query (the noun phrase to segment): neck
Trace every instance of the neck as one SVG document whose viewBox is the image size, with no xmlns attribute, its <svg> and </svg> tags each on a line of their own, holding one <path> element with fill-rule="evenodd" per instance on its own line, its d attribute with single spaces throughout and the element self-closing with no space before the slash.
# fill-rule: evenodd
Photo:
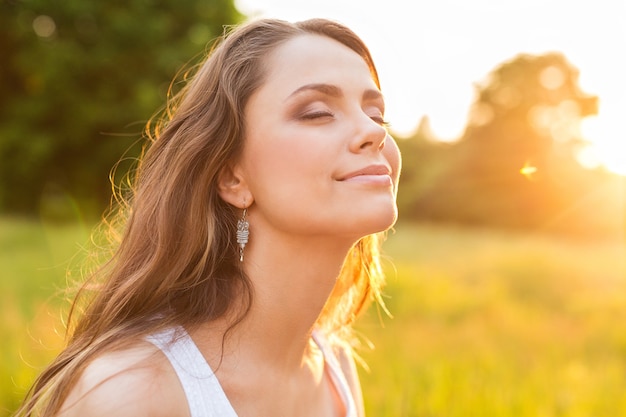
<svg viewBox="0 0 626 417">
<path fill-rule="evenodd" d="M 250 248 L 249 256 L 245 261 L 245 270 L 253 284 L 254 298 L 252 309 L 245 324 L 247 334 L 255 336 L 258 343 L 265 340 L 269 349 L 265 352 L 281 362 L 288 358 L 295 367 L 300 364 L 310 338 L 310 333 L 333 289 L 347 253 L 354 242 L 348 240 L 341 242 L 336 239 L 313 239 L 309 237 L 304 241 L 300 241 L 296 238 L 284 239 L 274 239 L 270 238 L 265 242 L 258 242 Z M 271 360 L 271 356 L 264 359 Z M 255 346 L 258 351 L 259 344 Z"/>
<path fill-rule="evenodd" d="M 312 355 L 310 341 L 311 331 L 335 285 L 346 255 L 354 243 L 353 239 L 322 238 L 301 240 L 293 237 L 286 238 L 263 234 L 264 238 L 258 237 L 245 248 L 244 269 L 253 286 L 253 302 L 250 310 L 242 322 L 229 331 L 224 352 L 224 363 L 231 355 L 240 365 L 250 363 L 261 363 L 276 370 L 295 371 L 302 368 Z M 207 338 L 216 339 L 215 330 L 206 334 Z M 221 335 L 216 340 L 221 342 Z"/>
</svg>

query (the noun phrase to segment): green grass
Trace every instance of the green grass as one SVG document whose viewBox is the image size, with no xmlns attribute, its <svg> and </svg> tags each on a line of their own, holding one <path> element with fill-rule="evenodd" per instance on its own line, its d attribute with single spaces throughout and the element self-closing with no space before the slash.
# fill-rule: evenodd
<svg viewBox="0 0 626 417">
<path fill-rule="evenodd" d="M 389 238 L 387 248 L 395 266 L 389 265 L 388 306 L 395 318 L 382 319 L 372 310 L 359 327 L 375 345 L 377 349 L 362 353 L 371 368 L 370 373 L 362 372 L 362 379 L 367 409 L 372 416 L 468 417 L 507 416 L 607 416 L 626 415 L 626 247 L 623 242 L 580 242 L 559 238 L 476 230 L 400 225 L 397 233 Z"/>
<path fill-rule="evenodd" d="M 88 239 L 88 230 L 79 224 L 60 226 L 16 218 L 0 217 L 0 416 L 8 415 L 8 410 L 14 410 L 38 371 L 56 354 L 63 340 L 61 309 L 65 308 L 63 290 L 66 286 L 67 272 L 75 266 L 72 260 Z"/>
<path fill-rule="evenodd" d="M 626 414 L 626 247 L 624 242 L 585 242 L 562 238 L 481 230 L 401 224 L 386 244 L 388 278 L 387 305 L 394 316 L 393 320 L 371 309 L 357 327 L 377 348 L 361 352 L 371 370 L 361 374 L 368 416 L 471 417 L 512 416 L 521 417 L 582 416 L 611 417 Z M 33 377 L 58 349 L 62 339 L 61 311 L 65 305 L 62 295 L 68 267 L 74 269 L 72 258 L 88 238 L 87 228 L 79 225 L 56 226 L 0 217 L 0 417 L 14 409 Z"/>
</svg>

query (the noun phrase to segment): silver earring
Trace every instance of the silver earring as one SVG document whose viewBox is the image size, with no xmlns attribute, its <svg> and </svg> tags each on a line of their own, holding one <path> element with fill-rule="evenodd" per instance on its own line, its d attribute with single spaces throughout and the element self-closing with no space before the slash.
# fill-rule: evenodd
<svg viewBox="0 0 626 417">
<path fill-rule="evenodd" d="M 244 208 L 242 218 L 238 220 L 237 225 L 237 229 L 236 236 L 239 247 L 240 258 L 240 262 L 243 262 L 244 250 L 245 247 L 248 242 L 249 234 L 249 222 L 246 220 L 247 208 Z"/>
</svg>

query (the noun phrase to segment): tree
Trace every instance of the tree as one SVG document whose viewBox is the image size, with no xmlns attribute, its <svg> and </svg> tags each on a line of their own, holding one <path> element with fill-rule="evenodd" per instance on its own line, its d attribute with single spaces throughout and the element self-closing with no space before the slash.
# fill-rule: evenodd
<svg viewBox="0 0 626 417">
<path fill-rule="evenodd" d="M 414 133 L 406 137 L 397 136 L 397 143 L 402 155 L 402 170 L 399 187 L 398 204 L 401 218 L 405 219 L 419 217 L 421 213 L 416 212 L 415 207 L 422 203 L 423 196 L 433 194 L 439 185 L 439 178 L 450 169 L 449 162 L 453 144 L 439 141 L 432 131 L 429 118 L 425 115 L 420 121 Z"/>
<path fill-rule="evenodd" d="M 198 59 L 206 45 L 223 32 L 223 26 L 238 22 L 242 18 L 231 0 L 63 0 L 4 0 L 0 5 L 0 47 L 4 54 L 0 68 L 0 210 L 32 213 L 38 210 L 42 201 L 54 201 L 54 197 L 62 196 L 78 202 L 82 207 L 99 213 L 109 200 L 111 186 L 107 175 L 125 152 L 131 160 L 139 151 L 138 140 L 147 121 L 164 103 L 170 82 L 181 67 Z"/>
<path fill-rule="evenodd" d="M 460 141 L 452 146 L 438 164 L 445 167 L 436 178 L 431 179 L 431 187 L 413 199 L 411 206 L 405 209 L 420 218 L 511 227 L 540 228 L 552 223 L 598 183 L 598 174 L 583 169 L 576 159 L 576 152 L 583 143 L 579 129 L 580 119 L 597 112 L 597 97 L 583 93 L 578 84 L 578 70 L 559 52 L 536 56 L 521 54 L 495 68 L 483 83 L 476 85 L 476 99 L 471 109 L 466 129 Z"/>
</svg>

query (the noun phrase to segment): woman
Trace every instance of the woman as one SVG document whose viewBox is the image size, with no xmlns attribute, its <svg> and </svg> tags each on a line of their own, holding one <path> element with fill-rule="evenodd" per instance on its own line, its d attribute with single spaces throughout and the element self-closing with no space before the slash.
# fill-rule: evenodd
<svg viewBox="0 0 626 417">
<path fill-rule="evenodd" d="M 385 129 L 384 102 L 369 50 L 352 31 L 334 22 L 318 19 L 293 24 L 274 19 L 249 22 L 227 34 L 168 108 L 167 116 L 155 130 L 152 143 L 139 163 L 123 236 L 113 258 L 95 275 L 99 283 L 72 331 L 66 348 L 38 379 L 19 415 L 73 416 L 362 416 L 364 411 L 350 343 L 352 322 L 371 299 L 379 299 L 382 279 L 378 258 L 379 234 L 394 225 L 397 214 L 395 200 L 400 164 L 399 150 Z"/>
</svg>

